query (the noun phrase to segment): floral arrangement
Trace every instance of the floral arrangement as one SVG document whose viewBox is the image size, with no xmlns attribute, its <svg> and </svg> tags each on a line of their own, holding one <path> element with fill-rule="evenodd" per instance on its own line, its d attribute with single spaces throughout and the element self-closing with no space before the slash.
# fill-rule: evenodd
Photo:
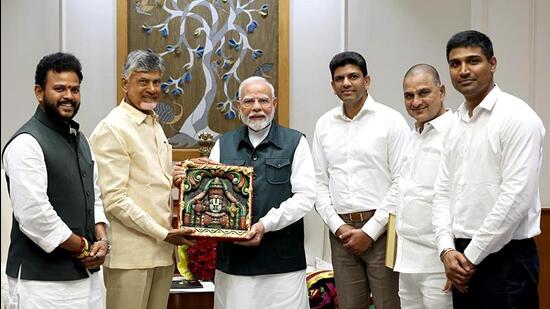
<svg viewBox="0 0 550 309">
<path fill-rule="evenodd" d="M 194 245 L 183 245 L 178 247 L 178 252 L 179 260 L 177 266 L 180 273 L 185 280 L 198 280 L 213 281 L 214 277 L 216 260 L 216 241 L 212 239 L 202 238 L 197 240 Z"/>
</svg>

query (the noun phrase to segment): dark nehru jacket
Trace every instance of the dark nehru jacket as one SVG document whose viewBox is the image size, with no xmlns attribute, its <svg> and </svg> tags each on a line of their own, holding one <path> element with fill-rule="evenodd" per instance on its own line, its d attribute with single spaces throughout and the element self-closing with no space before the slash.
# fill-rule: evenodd
<svg viewBox="0 0 550 309">
<path fill-rule="evenodd" d="M 65 122 L 53 121 L 42 109 L 37 108 L 35 115 L 15 133 L 6 146 L 17 136 L 24 133 L 32 135 L 38 142 L 43 152 L 47 173 L 47 195 L 53 208 L 59 216 L 75 234 L 84 236 L 90 241 L 94 240 L 94 200 L 93 163 L 89 146 L 86 139 L 78 130 L 78 124 L 73 121 Z M 80 262 L 73 258 L 70 252 L 59 247 L 50 253 L 45 252 L 21 231 L 15 217 L 13 217 L 10 245 L 8 255 L 6 272 L 8 276 L 16 278 L 21 267 L 21 279 L 48 281 L 66 281 L 87 278 L 88 274 Z M 76 129 L 71 133 L 70 127 Z"/>
<path fill-rule="evenodd" d="M 247 127 L 245 126 L 222 135 L 220 139 L 220 162 L 225 164 L 250 166 L 254 167 L 253 200 L 253 222 L 255 223 L 272 208 L 278 208 L 281 203 L 292 196 L 290 179 L 294 154 L 302 136 L 300 132 L 280 126 L 273 122 L 267 137 L 255 148 L 250 144 Z M 305 269 L 306 265 L 304 246 L 304 233 L 303 218 L 281 230 L 265 233 L 264 237 L 259 246 L 255 247 L 247 247 L 231 243 L 219 242 L 217 249 L 217 268 L 226 273 L 237 275 L 258 275 L 290 272 Z"/>
</svg>

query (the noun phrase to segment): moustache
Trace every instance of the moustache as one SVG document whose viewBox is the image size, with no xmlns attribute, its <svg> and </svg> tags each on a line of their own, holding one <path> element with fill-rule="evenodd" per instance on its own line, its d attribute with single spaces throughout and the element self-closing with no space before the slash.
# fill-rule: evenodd
<svg viewBox="0 0 550 309">
<path fill-rule="evenodd" d="M 75 100 L 65 99 L 58 101 L 58 106 L 65 104 L 70 104 L 74 107 L 77 103 Z"/>
<path fill-rule="evenodd" d="M 252 113 L 247 116 L 249 117 L 247 118 L 252 119 L 252 117 L 260 116 L 265 117 L 267 117 L 267 114 L 262 112 L 258 113 L 256 113 L 252 114 Z"/>
<path fill-rule="evenodd" d="M 410 108 L 410 110 L 415 111 L 426 109 L 428 107 L 427 105 L 423 105 L 418 107 L 412 108 Z"/>
</svg>

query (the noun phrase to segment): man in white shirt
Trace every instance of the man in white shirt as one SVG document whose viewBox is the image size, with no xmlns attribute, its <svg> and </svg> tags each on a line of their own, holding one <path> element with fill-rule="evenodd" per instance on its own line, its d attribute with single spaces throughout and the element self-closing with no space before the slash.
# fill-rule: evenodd
<svg viewBox="0 0 550 309">
<path fill-rule="evenodd" d="M 419 308 L 430 308 L 435 309 L 452 308 L 451 292 L 442 290 L 446 280 L 444 269 L 438 254 L 431 220 L 434 185 L 440 162 L 443 145 L 443 137 L 453 119 L 452 111 L 445 109 L 444 100 L 446 91 L 445 86 L 441 84 L 438 72 L 433 66 L 426 64 L 417 64 L 410 68 L 405 75 L 403 82 L 404 102 L 408 114 L 415 119 L 415 128 L 412 132 L 403 159 L 399 181 L 399 198 L 396 229 L 398 234 L 397 255 L 394 270 L 399 272 L 399 293 L 402 309 Z"/>
<path fill-rule="evenodd" d="M 342 104 L 324 114 L 318 121 L 316 125 L 312 149 L 313 158 L 316 171 L 317 188 L 316 209 L 331 231 L 330 237 L 332 254 L 332 262 L 334 269 L 340 308 L 364 308 L 368 303 L 369 296 L 372 291 L 376 309 L 399 308 L 398 285 L 398 274 L 385 266 L 386 227 L 389 213 L 395 211 L 398 195 L 397 183 L 400 166 L 400 159 L 409 130 L 405 120 L 400 113 L 374 100 L 368 92 L 370 81 L 365 60 L 360 54 L 353 52 L 343 52 L 334 56 L 329 65 L 332 77 L 331 84 L 336 95 L 342 100 Z"/>
<path fill-rule="evenodd" d="M 444 140 L 444 152 L 435 188 L 433 220 L 439 252 L 449 281 L 453 286 L 453 302 L 455 308 L 538 308 L 538 297 L 537 290 L 539 261 L 533 237 L 540 234 L 540 216 L 539 175 L 541 167 L 545 129 L 539 117 L 524 101 L 500 90 L 493 79 L 497 61 L 493 54 L 492 43 L 486 35 L 476 31 L 464 31 L 454 35 L 447 43 L 447 55 L 452 83 L 456 90 L 464 95 L 465 101 L 459 108 Z"/>
<path fill-rule="evenodd" d="M 83 76 L 80 62 L 75 56 L 65 53 L 56 53 L 43 57 L 36 68 L 34 93 L 39 103 L 33 117 L 22 126 L 7 143 L 3 153 L 3 161 L 13 209 L 13 221 L 6 270 L 9 287 L 9 308 L 87 308 L 103 308 L 103 286 L 98 272 L 109 250 L 109 243 L 106 237 L 105 227 L 107 223 L 97 184 L 97 168 L 87 140 L 79 130 L 79 124 L 72 120 L 80 106 L 80 86 Z"/>
<path fill-rule="evenodd" d="M 235 243 L 219 242 L 217 248 L 217 262 L 215 276 L 215 291 L 214 308 L 224 309 L 261 308 L 281 309 L 294 308 L 300 309 L 309 308 L 307 293 L 303 217 L 312 209 L 315 198 L 315 181 L 313 164 L 309 147 L 302 133 L 279 125 L 273 120 L 277 103 L 273 87 L 268 81 L 261 77 L 254 76 L 243 81 L 239 88 L 239 101 L 237 105 L 240 117 L 245 126 L 223 134 L 213 147 L 210 156 L 210 160 L 230 165 L 254 166 L 253 224 L 247 236 L 248 240 Z"/>
</svg>

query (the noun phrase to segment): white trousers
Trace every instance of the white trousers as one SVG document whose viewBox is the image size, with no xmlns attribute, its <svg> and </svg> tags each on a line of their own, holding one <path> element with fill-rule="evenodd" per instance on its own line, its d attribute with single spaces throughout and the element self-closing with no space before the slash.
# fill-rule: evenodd
<svg viewBox="0 0 550 309">
<path fill-rule="evenodd" d="M 95 272 L 89 278 L 77 280 L 65 281 L 47 281 L 25 280 L 16 278 L 8 277 L 9 293 L 9 309 L 33 309 L 37 308 L 44 309 L 99 309 L 104 308 L 104 286 L 101 278 L 99 272 Z"/>
<path fill-rule="evenodd" d="M 439 309 L 452 308 L 452 293 L 442 291 L 446 282 L 446 278 L 445 273 L 399 273 L 399 295 L 402 309 Z"/>
<path fill-rule="evenodd" d="M 306 277 L 306 270 L 287 273 L 268 275 L 246 276 L 231 275 L 218 270 L 215 271 L 215 286 L 214 309 L 254 309 L 258 308 L 265 309 L 309 309 L 309 301 L 307 292 Z"/>
</svg>

